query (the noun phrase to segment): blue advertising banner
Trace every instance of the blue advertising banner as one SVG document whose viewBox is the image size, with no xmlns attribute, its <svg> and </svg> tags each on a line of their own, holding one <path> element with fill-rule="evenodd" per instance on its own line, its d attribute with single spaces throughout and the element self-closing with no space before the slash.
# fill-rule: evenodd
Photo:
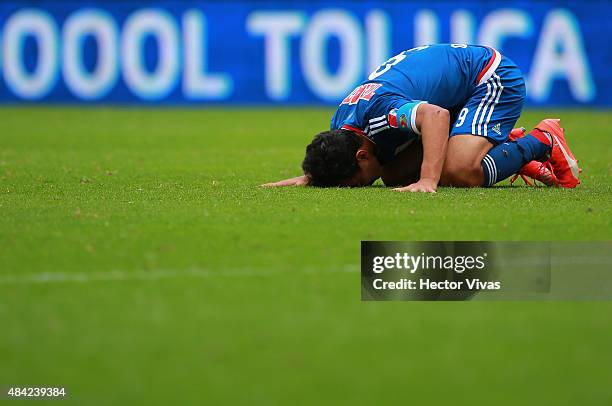
<svg viewBox="0 0 612 406">
<path fill-rule="evenodd" d="M 0 102 L 103 103 L 155 103 L 176 104 L 197 103 L 234 104 L 336 104 L 377 66 L 393 55 L 415 46 L 440 42 L 485 44 L 496 48 L 520 65 L 527 81 L 528 104 L 532 105 L 585 106 L 612 106 L 612 37 L 606 17 L 612 15 L 612 4 L 608 1 L 463 1 L 459 2 L 441 1 L 394 2 L 390 1 L 339 2 L 277 1 L 178 2 L 162 1 L 7 1 L 0 3 Z"/>
</svg>

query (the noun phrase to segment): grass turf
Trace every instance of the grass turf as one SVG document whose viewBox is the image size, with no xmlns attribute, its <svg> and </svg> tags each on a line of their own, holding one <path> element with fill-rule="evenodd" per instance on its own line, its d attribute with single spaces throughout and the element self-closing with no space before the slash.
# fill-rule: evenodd
<svg viewBox="0 0 612 406">
<path fill-rule="evenodd" d="M 469 404 L 484 400 L 498 404 L 610 404 L 609 377 L 612 303 L 361 303 L 357 268 L 360 240 L 607 240 L 611 238 L 610 111 L 528 111 L 519 123 L 530 128 L 543 116 L 560 116 L 583 169 L 582 184 L 575 190 L 499 186 L 491 189 L 442 189 L 436 194 L 400 194 L 378 186 L 362 189 L 257 188 L 260 183 L 298 174 L 304 147 L 314 133 L 326 127 L 331 111 L 322 109 L 257 110 L 253 109 L 222 110 L 2 107 L 0 117 L 0 385 L 66 385 L 73 404 L 300 403 L 372 403 L 406 402 Z"/>
</svg>

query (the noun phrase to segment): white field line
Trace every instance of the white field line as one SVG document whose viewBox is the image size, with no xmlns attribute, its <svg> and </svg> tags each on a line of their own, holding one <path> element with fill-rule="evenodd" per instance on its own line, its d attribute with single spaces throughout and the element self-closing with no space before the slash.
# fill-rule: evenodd
<svg viewBox="0 0 612 406">
<path fill-rule="evenodd" d="M 176 269 L 140 270 L 118 270 L 79 272 L 45 271 L 46 272 L 0 275 L 0 285 L 25 284 L 74 283 L 82 283 L 135 280 L 151 280 L 189 278 L 225 278 L 248 277 L 261 277 L 272 276 L 284 273 L 312 273 L 321 272 L 344 273 L 359 273 L 360 265 L 355 264 L 337 267 L 318 268 L 313 267 L 276 269 L 258 268 L 242 268 L 210 269 L 198 268 Z M 605 265 L 612 266 L 612 257 L 595 257 L 591 256 L 581 257 L 554 257 L 550 259 L 551 270 L 571 267 L 580 272 L 580 266 L 600 266 Z M 523 258 L 515 260 L 506 260 L 499 258 L 496 263 L 496 269 L 516 269 L 517 267 L 542 266 L 548 263 L 548 258 Z"/>
<path fill-rule="evenodd" d="M 36 273 L 31 273 L 0 275 L 0 285 L 23 284 L 75 283 L 82 283 L 135 280 L 153 280 L 187 278 L 223 278 L 272 276 L 284 273 L 298 272 L 303 273 L 325 272 L 348 273 L 357 273 L 360 269 L 358 265 L 350 265 L 334 268 L 292 268 L 272 270 L 260 268 L 211 269 L 193 268 L 186 269 L 131 270 L 117 270 L 82 272 L 67 272 L 51 271 Z"/>
</svg>

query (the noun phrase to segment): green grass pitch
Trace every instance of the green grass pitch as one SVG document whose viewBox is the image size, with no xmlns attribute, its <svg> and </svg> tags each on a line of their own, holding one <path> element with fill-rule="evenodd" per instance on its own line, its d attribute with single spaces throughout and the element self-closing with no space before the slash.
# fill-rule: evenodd
<svg viewBox="0 0 612 406">
<path fill-rule="evenodd" d="M 545 116 L 560 117 L 583 169 L 582 184 L 575 190 L 501 186 L 489 189 L 440 189 L 437 194 L 400 194 L 377 185 L 364 189 L 257 188 L 260 183 L 297 175 L 306 142 L 329 124 L 330 109 L 152 109 L 1 107 L 0 112 L 0 385 L 54 385 L 68 387 L 70 404 L 378 404 L 399 403 L 466 405 L 485 401 L 498 405 L 612 404 L 610 377 L 612 330 L 612 303 L 509 303 L 473 302 L 459 303 L 361 302 L 358 269 L 360 240 L 605 240 L 612 238 L 611 119 L 611 111 L 528 111 L 519 124 L 529 128 Z"/>
</svg>

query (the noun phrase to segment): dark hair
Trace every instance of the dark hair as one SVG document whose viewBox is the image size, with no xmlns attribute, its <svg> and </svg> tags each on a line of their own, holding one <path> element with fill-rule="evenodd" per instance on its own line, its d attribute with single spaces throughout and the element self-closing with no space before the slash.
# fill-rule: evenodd
<svg viewBox="0 0 612 406">
<path fill-rule="evenodd" d="M 356 153 L 362 144 L 362 140 L 350 131 L 342 130 L 331 130 L 322 132 L 316 135 L 313 140 L 306 148 L 306 154 L 302 166 L 303 171 L 310 179 L 310 186 L 324 187 L 337 186 L 343 181 L 350 178 L 356 174 L 359 168 L 356 158 Z"/>
</svg>

